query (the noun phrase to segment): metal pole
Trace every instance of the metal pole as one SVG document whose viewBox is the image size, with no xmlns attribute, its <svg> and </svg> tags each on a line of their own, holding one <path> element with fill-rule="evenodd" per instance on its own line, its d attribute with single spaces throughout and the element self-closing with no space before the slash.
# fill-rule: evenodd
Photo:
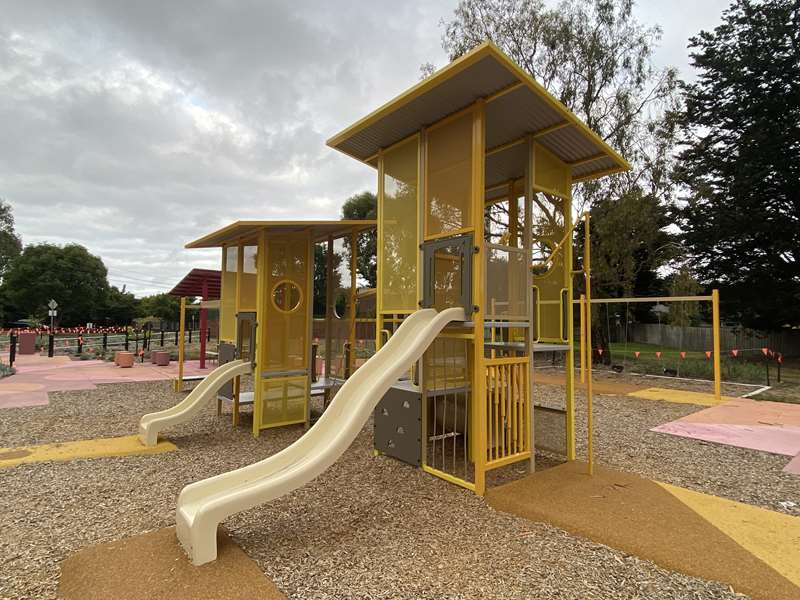
<svg viewBox="0 0 800 600">
<path fill-rule="evenodd" d="M 178 374 L 175 383 L 175 391 L 181 392 L 183 387 L 184 360 L 185 346 L 184 342 L 186 298 L 181 296 L 180 308 L 180 333 L 178 345 Z"/>
<path fill-rule="evenodd" d="M 15 362 L 17 341 L 17 337 L 14 333 L 10 334 L 9 362 L 9 366 L 13 367 L 14 362 Z"/>
<path fill-rule="evenodd" d="M 586 326 L 585 313 L 586 295 L 581 293 L 579 304 L 580 339 L 580 348 L 579 352 L 580 368 L 580 382 L 585 384 L 586 347 L 585 332 Z"/>
<path fill-rule="evenodd" d="M 207 340 L 206 331 L 208 326 L 207 319 L 207 308 L 200 308 L 200 322 L 199 326 L 200 330 L 200 348 L 199 365 L 201 369 L 206 369 L 206 344 Z M 204 278 L 202 285 L 202 301 L 208 301 L 208 280 Z"/>
<path fill-rule="evenodd" d="M 719 295 L 719 290 L 715 288 L 712 292 L 712 321 L 713 343 L 713 360 L 714 382 L 714 394 L 716 403 L 721 403 L 721 378 L 720 333 L 720 318 Z"/>
<path fill-rule="evenodd" d="M 593 475 L 594 468 L 593 447 L 593 393 L 592 370 L 592 345 L 591 280 L 590 233 L 590 215 L 587 210 L 584 214 L 584 265 L 585 289 L 586 295 L 584 304 L 585 308 L 584 321 L 586 325 L 584 356 L 583 360 L 586 364 L 587 428 L 587 456 L 588 474 Z"/>
</svg>

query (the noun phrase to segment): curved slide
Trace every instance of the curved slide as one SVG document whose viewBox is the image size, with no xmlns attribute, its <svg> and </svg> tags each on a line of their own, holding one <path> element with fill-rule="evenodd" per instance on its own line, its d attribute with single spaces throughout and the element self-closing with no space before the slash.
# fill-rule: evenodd
<svg viewBox="0 0 800 600">
<path fill-rule="evenodd" d="M 218 524 L 227 517 L 284 495 L 314 479 L 332 465 L 354 441 L 379 401 L 394 383 L 417 361 L 443 328 L 452 321 L 463 321 L 465 317 L 463 308 L 450 308 L 439 313 L 433 309 L 419 310 L 408 317 L 384 346 L 344 383 L 325 412 L 308 432 L 287 448 L 257 463 L 186 486 L 179 495 L 176 513 L 176 527 L 179 540 L 195 565 L 201 565 L 217 559 L 216 537 Z"/>
<path fill-rule="evenodd" d="M 193 418 L 214 398 L 225 383 L 236 376 L 247 374 L 251 372 L 251 365 L 249 361 L 243 360 L 235 360 L 222 365 L 212 371 L 180 402 L 169 409 L 145 415 L 141 418 L 139 428 L 139 438 L 145 446 L 156 446 L 159 432 L 171 426 L 185 422 Z"/>
</svg>

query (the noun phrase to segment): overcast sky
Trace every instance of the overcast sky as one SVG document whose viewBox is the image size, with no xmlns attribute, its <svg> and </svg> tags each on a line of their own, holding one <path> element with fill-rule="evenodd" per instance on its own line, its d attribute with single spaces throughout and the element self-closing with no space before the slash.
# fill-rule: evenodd
<svg viewBox="0 0 800 600">
<path fill-rule="evenodd" d="M 192 267 L 218 268 L 218 251 L 183 251 L 183 243 L 237 219 L 337 219 L 342 201 L 354 193 L 376 187 L 375 171 L 324 146 L 327 138 L 418 81 L 420 64 L 429 61 L 440 67 L 447 61 L 440 44 L 440 19 L 451 16 L 456 0 L 293 1 L 201 2 L 197 0 L 45 2 L 0 0 L 0 197 L 11 203 L 23 242 L 80 243 L 105 260 L 111 283 L 140 295 L 168 290 Z M 640 0 L 637 12 L 641 23 L 662 25 L 664 37 L 655 57 L 660 65 L 674 65 L 690 79 L 686 42 L 691 35 L 717 25 L 728 0 Z"/>
</svg>

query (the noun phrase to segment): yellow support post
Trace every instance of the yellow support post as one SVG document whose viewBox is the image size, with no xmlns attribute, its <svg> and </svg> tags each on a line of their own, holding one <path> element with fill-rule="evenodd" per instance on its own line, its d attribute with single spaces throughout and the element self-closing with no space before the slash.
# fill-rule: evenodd
<svg viewBox="0 0 800 600">
<path fill-rule="evenodd" d="M 350 319 L 349 344 L 350 348 L 349 352 L 347 370 L 348 375 L 352 375 L 355 369 L 356 324 L 357 306 L 357 268 L 358 250 L 357 246 L 358 238 L 358 233 L 352 232 L 350 242 L 351 251 L 350 272 Z"/>
<path fill-rule="evenodd" d="M 471 432 L 475 444 L 475 451 L 473 455 L 475 493 L 481 496 L 485 493 L 487 407 L 486 398 L 486 376 L 484 358 L 485 268 L 486 263 L 483 216 L 484 212 L 485 114 L 485 100 L 478 100 L 473 108 L 472 157 L 472 217 L 474 228 L 473 242 L 477 251 L 473 263 L 473 285 L 472 296 L 476 309 L 472 315 L 475 336 L 473 342 L 473 422 L 474 426 Z"/>
<path fill-rule="evenodd" d="M 174 386 L 175 392 L 181 392 L 183 389 L 183 377 L 184 371 L 185 349 L 184 337 L 185 335 L 185 323 L 186 301 L 186 297 L 181 297 L 180 304 L 179 331 L 178 354 L 178 374 Z"/>
<path fill-rule="evenodd" d="M 573 248 L 572 233 L 573 227 L 571 191 L 569 197 L 563 201 L 564 236 L 563 247 L 564 256 L 563 261 L 563 287 L 566 291 L 565 295 L 567 306 L 562 308 L 561 314 L 566 313 L 566 342 L 568 346 L 565 359 L 565 371 L 566 439 L 567 459 L 571 461 L 576 459 L 575 428 L 575 381 L 574 367 L 575 363 L 574 348 L 574 317 L 572 308 L 573 288 Z M 566 187 L 571 190 L 571 182 L 568 181 Z"/>
<path fill-rule="evenodd" d="M 253 396 L 253 415 L 252 434 L 255 438 L 259 437 L 262 426 L 264 407 L 264 388 L 259 367 L 265 364 L 267 355 L 266 346 L 268 332 L 266 323 L 267 303 L 269 301 L 268 278 L 267 233 L 263 228 L 258 237 L 256 261 L 256 327 L 252 334 L 255 338 L 255 356 L 250 357 L 251 362 L 254 366 L 252 374 Z"/>
<path fill-rule="evenodd" d="M 713 343 L 713 360 L 714 382 L 714 396 L 717 403 L 721 403 L 721 376 L 720 321 L 719 292 L 718 288 L 712 291 L 712 321 Z"/>
<path fill-rule="evenodd" d="M 594 466 L 593 449 L 593 398 L 592 365 L 592 337 L 591 333 L 592 323 L 591 300 L 591 267 L 590 244 L 590 215 L 587 210 L 584 214 L 584 255 L 585 299 L 584 303 L 585 311 L 584 319 L 586 326 L 584 355 L 583 360 L 586 364 L 587 436 L 587 454 L 588 474 L 593 475 Z"/>
<path fill-rule="evenodd" d="M 581 293 L 579 304 L 580 330 L 580 350 L 579 354 L 580 362 L 580 381 L 583 385 L 586 381 L 585 376 L 585 365 L 586 361 L 585 359 L 586 353 L 585 330 L 586 326 L 585 313 L 586 295 Z"/>
</svg>

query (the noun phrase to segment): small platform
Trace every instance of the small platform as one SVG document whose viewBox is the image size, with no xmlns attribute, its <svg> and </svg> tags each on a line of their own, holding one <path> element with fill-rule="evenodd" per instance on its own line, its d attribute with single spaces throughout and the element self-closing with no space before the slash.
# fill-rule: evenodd
<svg viewBox="0 0 800 600">
<path fill-rule="evenodd" d="M 633 474 L 614 471 L 596 466 L 594 476 L 587 475 L 585 463 L 572 462 L 538 472 L 523 479 L 489 490 L 486 496 L 487 502 L 496 509 L 536 521 L 549 523 L 565 530 L 653 562 L 663 567 L 690 575 L 725 583 L 757 600 L 787 600 L 800 598 L 800 518 L 645 479 Z"/>
<path fill-rule="evenodd" d="M 285 595 L 261 571 L 255 562 L 223 532 L 218 533 L 218 561 L 194 568 L 178 543 L 174 528 L 165 528 L 137 536 L 85 548 L 70 556 L 62 564 L 58 592 L 59 599 L 73 600 L 285 600 Z"/>
</svg>

